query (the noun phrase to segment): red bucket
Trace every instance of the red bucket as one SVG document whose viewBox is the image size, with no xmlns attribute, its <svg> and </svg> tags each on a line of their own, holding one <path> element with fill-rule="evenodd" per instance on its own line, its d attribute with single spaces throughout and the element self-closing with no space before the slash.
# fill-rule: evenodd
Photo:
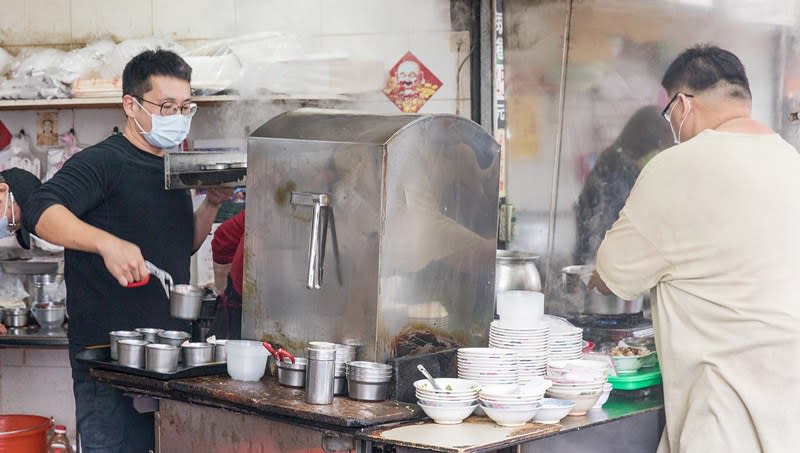
<svg viewBox="0 0 800 453">
<path fill-rule="evenodd" d="M 39 416 L 31 415 L 9 414 L 11 415 L 0 415 L 0 453 L 44 453 L 47 449 L 47 434 L 52 425 L 51 419 Z"/>
</svg>

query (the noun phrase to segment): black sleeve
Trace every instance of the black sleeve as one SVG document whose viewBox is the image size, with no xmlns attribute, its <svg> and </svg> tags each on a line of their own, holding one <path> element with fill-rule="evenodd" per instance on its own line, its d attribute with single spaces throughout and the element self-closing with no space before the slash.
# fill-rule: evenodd
<svg viewBox="0 0 800 453">
<path fill-rule="evenodd" d="M 99 204 L 112 189 L 121 172 L 121 162 L 115 158 L 116 151 L 100 147 L 91 147 L 80 152 L 65 162 L 64 166 L 48 181 L 43 184 L 33 193 L 26 206 L 23 216 L 23 222 L 28 231 L 34 232 L 41 216 L 48 207 L 58 204 L 62 205 L 79 218 Z"/>
</svg>

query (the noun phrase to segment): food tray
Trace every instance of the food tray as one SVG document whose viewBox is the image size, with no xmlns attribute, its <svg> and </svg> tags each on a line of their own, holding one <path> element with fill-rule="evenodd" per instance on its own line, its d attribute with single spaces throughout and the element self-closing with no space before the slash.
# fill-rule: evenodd
<svg viewBox="0 0 800 453">
<path fill-rule="evenodd" d="M 213 362 L 209 364 L 187 367 L 179 363 L 177 370 L 170 373 L 158 372 L 149 370 L 142 368 L 137 368 L 121 365 L 110 357 L 110 345 L 103 345 L 99 346 L 91 346 L 79 351 L 76 355 L 76 359 L 94 366 L 94 367 L 104 369 L 162 380 L 178 379 L 219 374 L 224 374 L 228 371 L 226 362 Z"/>
<path fill-rule="evenodd" d="M 662 384 L 662 379 L 659 367 L 655 367 L 651 368 L 641 369 L 635 373 L 608 377 L 608 382 L 611 383 L 614 390 L 636 390 L 652 386 Z"/>
</svg>

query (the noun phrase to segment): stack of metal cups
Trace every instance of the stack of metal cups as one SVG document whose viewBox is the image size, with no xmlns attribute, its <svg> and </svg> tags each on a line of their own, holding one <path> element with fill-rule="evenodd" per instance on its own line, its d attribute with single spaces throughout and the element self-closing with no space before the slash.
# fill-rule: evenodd
<svg viewBox="0 0 800 453">
<path fill-rule="evenodd" d="M 308 343 L 307 352 L 307 364 L 305 376 L 305 401 L 310 404 L 332 404 L 334 396 L 334 382 L 336 351 L 336 344 L 325 342 L 312 341 Z"/>
<path fill-rule="evenodd" d="M 334 391 L 335 395 L 343 395 L 347 393 L 346 382 L 346 364 L 356 359 L 356 350 L 357 346 L 353 345 L 340 344 L 336 344 L 335 372 L 334 383 Z"/>
<path fill-rule="evenodd" d="M 346 371 L 348 395 L 351 399 L 366 401 L 381 401 L 387 399 L 389 385 L 392 375 L 392 368 L 388 365 L 375 362 L 355 361 L 347 362 Z"/>
</svg>

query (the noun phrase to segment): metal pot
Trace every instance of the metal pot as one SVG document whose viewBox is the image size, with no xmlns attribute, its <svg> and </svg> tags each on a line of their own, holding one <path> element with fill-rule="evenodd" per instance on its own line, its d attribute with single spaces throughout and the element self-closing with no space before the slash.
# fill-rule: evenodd
<svg viewBox="0 0 800 453">
<path fill-rule="evenodd" d="M 541 291 L 541 278 L 535 262 L 539 257 L 533 254 L 519 251 L 497 250 L 496 255 L 495 293 L 506 291 L 516 290 Z"/>
<path fill-rule="evenodd" d="M 23 327 L 27 324 L 29 311 L 27 308 L 7 308 L 3 310 L 3 322 L 6 326 L 11 327 Z"/>
<path fill-rule="evenodd" d="M 607 296 L 594 289 L 590 291 L 585 283 L 595 270 L 593 265 L 575 265 L 565 267 L 561 270 L 562 280 L 562 292 L 572 306 L 582 308 L 582 313 L 590 314 L 611 315 L 637 313 L 642 310 L 643 302 L 642 295 L 633 300 L 624 300 L 612 294 Z"/>
</svg>

